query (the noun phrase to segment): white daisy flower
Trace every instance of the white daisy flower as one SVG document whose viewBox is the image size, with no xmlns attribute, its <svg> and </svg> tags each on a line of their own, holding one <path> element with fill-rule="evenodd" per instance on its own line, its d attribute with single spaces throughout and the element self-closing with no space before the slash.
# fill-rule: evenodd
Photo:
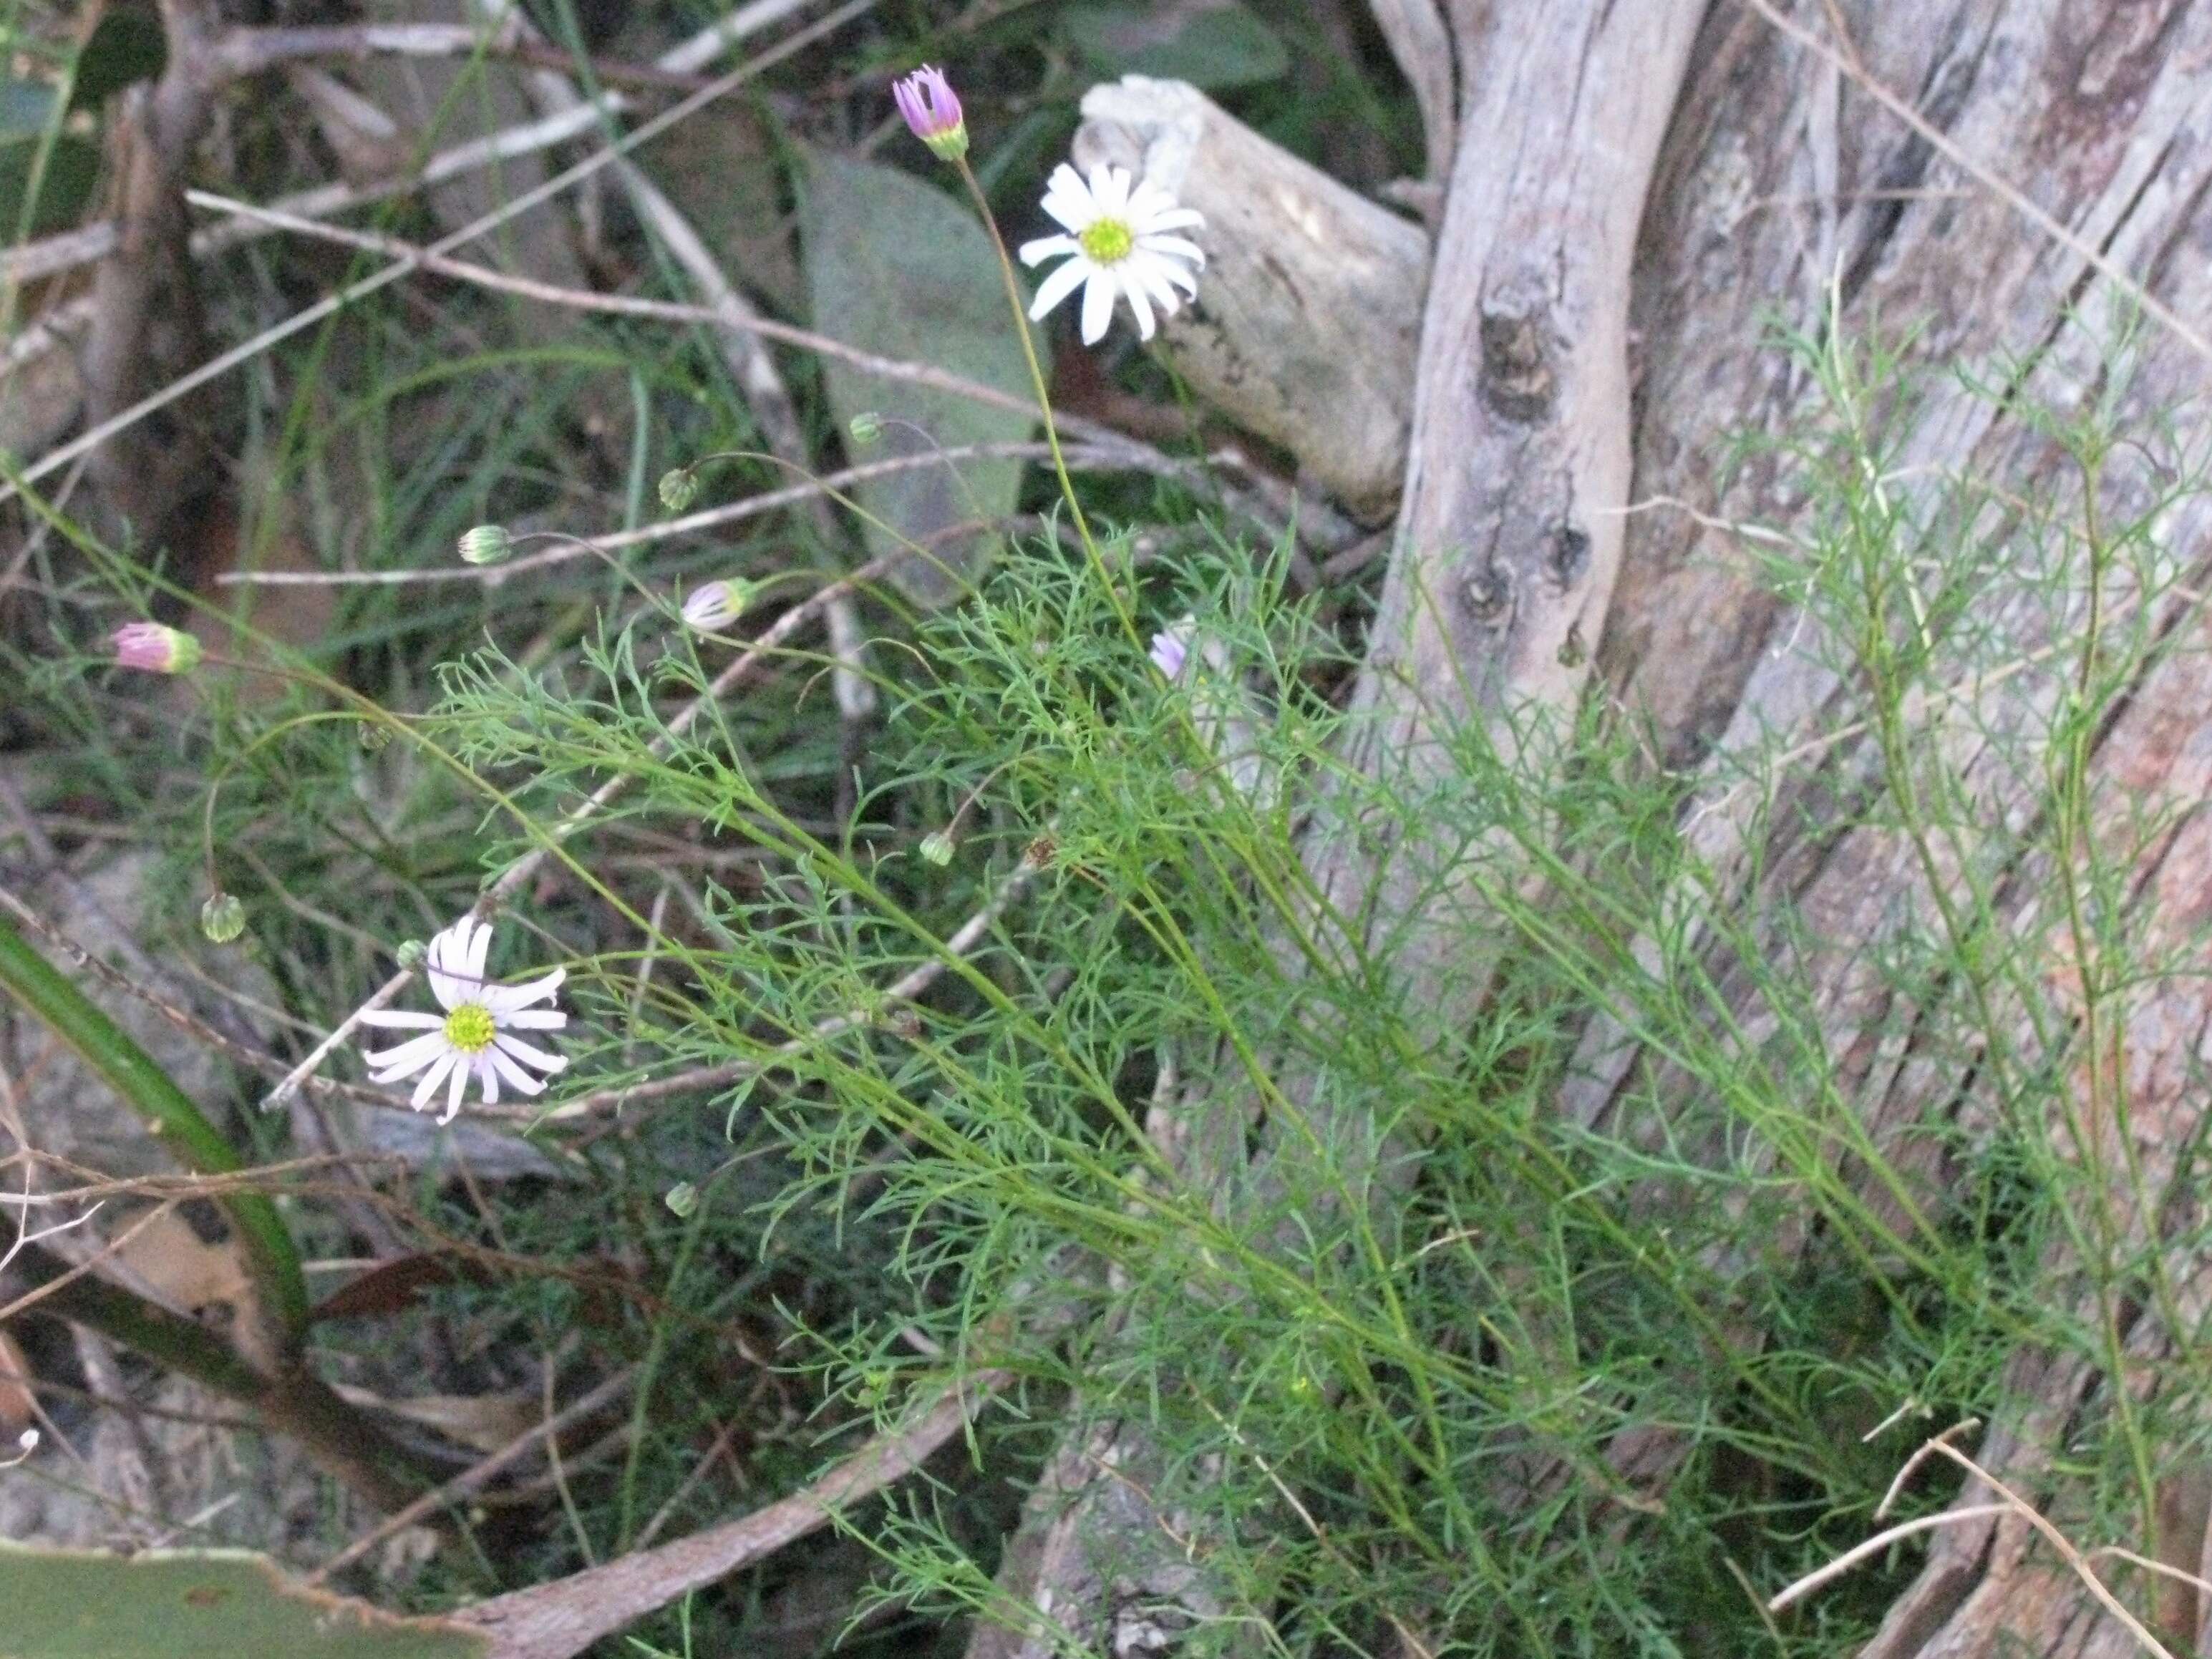
<svg viewBox="0 0 2212 1659">
<path fill-rule="evenodd" d="M 447 1086 L 447 1103 L 440 1123 L 450 1122 L 459 1109 L 469 1077 L 477 1078 L 484 1103 L 496 1103 L 501 1081 L 526 1097 L 541 1094 L 547 1085 L 525 1066 L 551 1075 L 566 1068 L 567 1058 L 539 1049 L 512 1034 L 518 1030 L 556 1030 L 566 1027 L 566 1012 L 531 1006 L 554 999 L 566 973 L 559 969 L 526 983 L 512 987 L 488 984 L 483 976 L 492 933 L 490 924 L 466 915 L 428 941 L 422 963 L 434 994 L 446 1012 L 443 1015 L 376 1009 L 360 1015 L 364 1024 L 419 1030 L 423 1033 L 391 1049 L 366 1054 L 375 1083 L 386 1085 L 422 1073 L 412 1094 L 411 1106 L 423 1110 L 442 1083 Z"/>
<path fill-rule="evenodd" d="M 1155 331 L 1154 305 L 1170 316 L 1180 307 L 1177 288 L 1194 299 L 1197 289 L 1193 270 L 1204 268 L 1204 252 L 1174 231 L 1203 227 L 1202 215 L 1178 205 L 1167 192 L 1149 181 L 1133 182 L 1127 170 L 1105 164 L 1091 168 L 1088 183 L 1065 162 L 1053 172 L 1041 206 L 1069 233 L 1031 240 L 1022 246 L 1019 257 L 1027 266 L 1061 255 L 1067 260 L 1043 280 L 1029 314 L 1039 320 L 1081 284 L 1085 288 L 1080 332 L 1086 346 L 1104 337 L 1116 298 L 1126 295 L 1138 322 L 1140 338 L 1149 340 Z"/>
</svg>

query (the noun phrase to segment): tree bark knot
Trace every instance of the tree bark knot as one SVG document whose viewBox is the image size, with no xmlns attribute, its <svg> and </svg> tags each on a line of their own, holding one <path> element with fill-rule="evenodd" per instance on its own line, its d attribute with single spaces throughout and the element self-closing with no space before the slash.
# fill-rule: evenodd
<svg viewBox="0 0 2212 1659">
<path fill-rule="evenodd" d="M 1556 405 L 1557 387 L 1553 360 L 1556 350 L 1549 304 L 1540 296 L 1510 290 L 1485 299 L 1480 316 L 1481 385 L 1484 401 L 1498 416 L 1517 424 L 1535 425 L 1551 419 Z"/>
</svg>

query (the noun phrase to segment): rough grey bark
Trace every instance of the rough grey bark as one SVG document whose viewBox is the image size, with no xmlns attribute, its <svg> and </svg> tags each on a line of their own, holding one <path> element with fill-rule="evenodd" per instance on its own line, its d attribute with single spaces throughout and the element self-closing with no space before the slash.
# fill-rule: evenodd
<svg viewBox="0 0 2212 1659">
<path fill-rule="evenodd" d="M 1927 908 L 1928 878 L 1899 836 L 1874 828 L 1826 836 L 1815 827 L 1823 795 L 1875 771 L 1863 739 L 1833 744 L 1785 783 L 1751 884 L 1747 823 L 1723 781 L 1727 756 L 1834 726 L 1852 702 L 1816 637 L 1760 590 L 1741 546 L 1713 520 L 1794 526 L 1801 510 L 1771 467 L 1755 463 L 1723 490 L 1718 440 L 1732 423 L 1779 434 L 1806 413 L 1804 376 L 1762 339 L 1760 312 L 1778 305 L 1799 328 L 1856 337 L 1918 325 L 1917 359 L 1989 368 L 2009 358 L 2029 400 L 2074 406 L 2111 392 L 2106 367 L 2125 303 L 2083 250 L 2096 249 L 2185 319 L 2212 305 L 2203 251 L 2212 240 L 2212 7 L 2147 0 L 1947 0 L 1909 9 L 1882 0 L 1780 9 L 1811 46 L 1737 0 L 1726 0 L 1706 28 L 1646 229 L 1636 307 L 1648 359 L 1638 404 L 1637 496 L 1690 501 L 1707 518 L 1656 509 L 1636 515 L 1601 659 L 1611 686 L 1682 764 L 1718 750 L 1686 831 L 1707 861 L 1738 872 L 1738 902 L 1753 915 L 1794 909 L 1822 942 L 1808 965 L 1837 1079 L 1877 1146 L 1939 1197 L 1945 1169 L 1927 1152 L 1931 1124 L 1977 1125 L 1984 1106 L 1952 1060 L 1918 1040 L 1934 1011 L 1908 1007 L 1869 966 L 1894 932 Z M 2081 1659 L 2140 1650 L 2021 1522 L 1960 1523 L 1935 1535 L 1923 1577 L 1893 1609 L 1869 1659 L 2024 1654 Z M 2136 793 L 2147 811 L 2187 809 L 2203 799 L 2207 678 L 2201 653 L 2178 652 L 2147 672 L 2097 749 L 2096 781 Z M 1993 403 L 1941 383 L 1900 420 L 1899 489 L 1929 490 L 1947 475 L 2068 499 L 2069 469 L 2041 435 Z M 2126 1006 L 2130 1111 L 2148 1191 L 2163 1194 L 2202 1108 L 2189 1079 L 2212 1022 L 2202 981 L 2162 982 Z M 1995 1472 L 2063 1514 L 2073 1486 L 2051 1462 L 2076 1413 L 2098 1410 L 2112 1381 L 2082 1362 L 2023 1351 L 2010 1379 L 2024 1407 L 1991 1428 L 1978 1455 Z M 2020 685 L 1977 699 L 1971 718 L 1936 733 L 1997 836 L 2041 810 L 2007 744 L 2033 741 L 2053 695 Z M 2200 814 L 2140 852 L 2131 884 L 2143 948 L 2185 940 L 2203 919 L 2212 856 Z M 2203 356 L 2166 328 L 2146 324 L 2119 414 L 2122 429 L 2148 432 L 2177 410 L 2176 453 L 2202 450 Z M 1601 1021 L 1561 1108 L 1589 1126 L 1611 1127 L 1631 1080 L 1668 1076 Z M 2205 1558 L 2202 1475 L 2185 1469 L 2161 1497 L 2166 1537 L 2125 1540 L 2199 1572 Z M 2016 631 L 2024 648 L 2077 638 L 2082 608 L 2051 617 L 2022 594 L 1996 594 L 1989 622 Z M 2048 870 L 2014 869 L 1996 896 L 2021 938 L 2047 927 Z M 2205 1640 L 2207 1610 L 2179 1583 L 2160 1595 L 2159 1628 L 2178 1651 Z M 2155 1399 L 2154 1361 L 2187 1337 L 2131 1309 L 2124 1343 Z M 2008 183 L 2072 234 L 2069 246 L 1943 153 L 1943 144 Z M 2181 588 L 2203 586 L 2201 503 L 2161 531 L 2191 563 Z M 1657 1482 L 1671 1465 L 1663 1443 L 1620 1448 L 1622 1468 Z M 1752 980 L 1716 948 L 1711 967 L 1759 1030 Z M 1942 136 L 1936 145 L 1863 90 L 1863 79 L 1890 88 Z M 2184 1308 L 2201 1308 L 2208 1287 L 2198 1263 L 2176 1262 Z M 2177 1222 L 2126 1206 L 2131 1237 Z M 2122 478 L 2106 510 L 2141 501 L 2141 481 Z M 2057 1256 L 2049 1263 L 2054 1297 L 2078 1296 Z M 2178 626 L 2186 599 L 2164 599 L 2153 626 Z"/>
<path fill-rule="evenodd" d="M 1296 455 L 1305 475 L 1361 515 L 1379 516 L 1395 503 L 1405 468 L 1412 384 L 1429 258 L 1429 237 L 1419 226 L 1369 200 L 1233 119 L 1189 84 L 1134 76 L 1093 88 L 1085 96 L 1073 154 L 1079 167 L 1117 164 L 1153 181 L 1203 215 L 1210 267 L 1195 301 L 1164 325 L 1161 344 L 1195 393 Z"/>
</svg>

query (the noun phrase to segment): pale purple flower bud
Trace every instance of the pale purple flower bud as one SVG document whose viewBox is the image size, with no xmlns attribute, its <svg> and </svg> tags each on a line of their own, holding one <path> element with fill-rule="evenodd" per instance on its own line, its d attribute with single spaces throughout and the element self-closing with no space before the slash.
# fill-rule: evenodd
<svg viewBox="0 0 2212 1659">
<path fill-rule="evenodd" d="M 1173 633 L 1160 631 L 1153 635 L 1149 653 L 1150 659 L 1167 679 L 1173 681 L 1180 675 L 1187 656 L 1187 647 L 1184 642 Z"/>
<path fill-rule="evenodd" d="M 685 624 L 697 631 L 713 633 L 727 627 L 748 609 L 751 601 L 750 585 L 741 581 L 714 580 L 695 588 L 684 600 L 681 611 Z"/>
<path fill-rule="evenodd" d="M 956 161 L 966 155 L 969 143 L 960 102 L 942 70 L 926 65 L 893 84 L 895 103 L 914 134 L 943 161 Z"/>
<path fill-rule="evenodd" d="M 169 674 L 188 673 L 200 662 L 204 649 L 196 636 L 153 623 L 135 623 L 118 629 L 111 638 L 118 665 L 134 670 Z"/>
</svg>

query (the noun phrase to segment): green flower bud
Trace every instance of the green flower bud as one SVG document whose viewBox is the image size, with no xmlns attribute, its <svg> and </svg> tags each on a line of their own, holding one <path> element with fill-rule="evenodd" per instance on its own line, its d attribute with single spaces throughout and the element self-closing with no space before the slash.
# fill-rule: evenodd
<svg viewBox="0 0 2212 1659">
<path fill-rule="evenodd" d="M 427 947 L 422 941 L 410 939 L 401 942 L 395 951 L 396 960 L 402 969 L 412 970 L 421 966 L 427 954 Z"/>
<path fill-rule="evenodd" d="M 954 855 L 955 845 L 951 836 L 939 830 L 925 836 L 920 843 L 918 850 L 924 861 L 939 867 L 949 866 Z"/>
<path fill-rule="evenodd" d="M 881 439 L 883 428 L 881 417 L 874 411 L 866 411 L 854 416 L 849 423 L 848 429 L 854 444 L 862 447 L 872 446 Z"/>
<path fill-rule="evenodd" d="M 486 566 L 502 562 L 513 555 L 514 544 L 510 533 L 502 526 L 495 525 L 481 525 L 468 530 L 459 540 L 459 554 L 462 561 L 471 565 Z"/>
<path fill-rule="evenodd" d="M 218 890 L 206 901 L 200 914 L 200 924 L 204 935 L 214 944 L 225 945 L 237 939 L 245 932 L 246 920 L 244 908 L 238 897 Z"/>
<path fill-rule="evenodd" d="M 699 1200 L 699 1191 L 694 1183 L 686 1182 L 678 1183 L 668 1190 L 664 1200 L 668 1209 L 678 1218 L 689 1218 L 696 1212 Z"/>
<path fill-rule="evenodd" d="M 672 513 L 682 513 L 690 507 L 697 496 L 699 485 L 696 476 L 689 468 L 678 468 L 667 471 L 660 477 L 658 486 L 659 497 L 665 508 Z"/>
</svg>

